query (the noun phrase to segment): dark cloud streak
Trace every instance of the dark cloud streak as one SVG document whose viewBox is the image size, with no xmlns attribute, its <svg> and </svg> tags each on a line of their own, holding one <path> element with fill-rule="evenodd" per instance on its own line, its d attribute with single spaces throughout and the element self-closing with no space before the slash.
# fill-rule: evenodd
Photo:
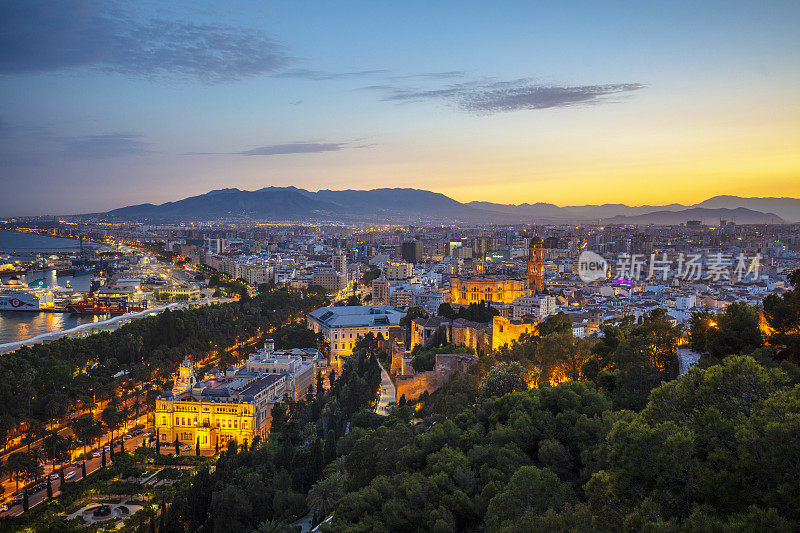
<svg viewBox="0 0 800 533">
<path fill-rule="evenodd" d="M 609 97 L 642 89 L 645 85 L 637 83 L 571 86 L 545 85 L 536 83 L 528 78 L 509 81 L 487 81 L 453 84 L 442 88 L 424 89 L 385 85 L 375 85 L 360 88 L 384 93 L 383 100 L 401 103 L 435 100 L 449 101 L 465 112 L 479 114 L 492 114 L 506 112 L 566 107 L 604 103 L 612 101 Z"/>
<path fill-rule="evenodd" d="M 25 0 L 21 2 L 9 1 L 0 3 L 0 74 L 24 74 L 82 68 L 117 73 L 134 77 L 168 77 L 182 79 L 197 79 L 209 83 L 225 82 L 285 68 L 294 61 L 285 54 L 285 48 L 261 31 L 218 24 L 197 24 L 173 20 L 140 20 L 111 3 L 88 0 L 74 2 Z"/>
</svg>

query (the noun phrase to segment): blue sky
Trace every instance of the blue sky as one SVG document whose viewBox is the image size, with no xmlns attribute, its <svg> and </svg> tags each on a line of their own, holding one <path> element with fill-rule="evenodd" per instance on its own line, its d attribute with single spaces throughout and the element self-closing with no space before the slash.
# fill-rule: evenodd
<svg viewBox="0 0 800 533">
<path fill-rule="evenodd" d="M 717 193 L 753 196 L 800 196 L 800 35 L 798 2 L 557 2 L 184 2 L 1 2 L 0 22 L 0 215 L 90 212 L 136 203 L 169 201 L 223 187 L 251 189 L 274 185 L 337 189 L 400 186 L 437 190 L 463 201 L 482 199 L 511 203 L 545 201 L 561 205 L 611 202 L 644 203 L 695 202 Z"/>
</svg>

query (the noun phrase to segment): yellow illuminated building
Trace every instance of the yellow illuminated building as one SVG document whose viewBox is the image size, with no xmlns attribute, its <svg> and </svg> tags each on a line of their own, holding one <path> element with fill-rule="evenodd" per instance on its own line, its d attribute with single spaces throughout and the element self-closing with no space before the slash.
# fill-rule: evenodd
<svg viewBox="0 0 800 533">
<path fill-rule="evenodd" d="M 520 338 L 523 334 L 538 336 L 538 323 L 534 322 L 527 322 L 520 320 L 512 320 L 499 316 L 493 316 L 492 325 L 491 348 L 493 352 L 504 346 L 512 346 L 514 342 L 518 342 Z"/>
<path fill-rule="evenodd" d="M 187 359 L 180 366 L 175 389 L 165 392 L 156 400 L 155 413 L 155 425 L 162 445 L 171 445 L 177 439 L 181 445 L 195 446 L 199 443 L 201 450 L 213 450 L 218 446 L 223 449 L 231 439 L 239 444 L 252 442 L 255 436 L 266 437 L 271 419 L 271 406 L 284 395 L 287 385 L 287 377 L 283 374 L 265 374 L 245 371 L 241 372 L 233 366 L 225 375 L 216 371 L 209 372 L 211 377 L 203 381 L 195 381 L 192 365 Z"/>
<path fill-rule="evenodd" d="M 450 291 L 449 302 L 461 305 L 467 305 L 484 301 L 488 302 L 511 303 L 518 297 L 527 294 L 525 279 L 508 278 L 501 276 L 478 276 L 469 278 L 455 277 L 450 277 Z"/>
</svg>

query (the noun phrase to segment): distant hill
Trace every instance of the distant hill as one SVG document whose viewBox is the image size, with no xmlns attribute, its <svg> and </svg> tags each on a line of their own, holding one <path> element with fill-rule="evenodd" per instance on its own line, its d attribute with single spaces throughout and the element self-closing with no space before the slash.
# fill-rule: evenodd
<svg viewBox="0 0 800 533">
<path fill-rule="evenodd" d="M 217 190 L 201 195 L 159 205 L 144 204 L 120 208 L 105 214 L 113 218 L 135 220 L 173 220 L 241 218 L 248 219 L 272 219 L 276 220 L 295 219 L 300 212 L 310 217 L 321 216 L 335 216 L 340 207 L 307 196 L 296 190 L 288 189 L 264 189 L 256 191 L 244 191 L 234 188 Z"/>
<path fill-rule="evenodd" d="M 609 223 L 630 224 L 642 224 L 675 225 L 683 224 L 690 220 L 698 220 L 705 224 L 712 225 L 718 224 L 720 220 L 735 221 L 740 224 L 778 224 L 786 222 L 773 213 L 764 213 L 740 207 L 733 209 L 719 209 L 693 208 L 676 211 L 659 211 L 638 215 L 618 215 L 605 221 Z"/>
<path fill-rule="evenodd" d="M 781 197 L 773 197 L 761 198 L 753 197 L 747 198 L 735 196 L 716 196 L 695 205 L 698 207 L 711 208 L 715 209 L 720 208 L 730 208 L 742 207 L 756 211 L 775 213 L 778 216 L 789 222 L 800 222 L 800 199 Z"/>
<path fill-rule="evenodd" d="M 386 188 L 370 190 L 322 190 L 314 192 L 294 187 L 266 187 L 255 191 L 246 191 L 233 188 L 215 190 L 208 193 L 158 205 L 143 204 L 119 208 L 108 212 L 83 215 L 118 220 L 161 221 L 198 220 L 223 220 L 323 221 L 425 224 L 430 223 L 577 223 L 678 224 L 695 219 L 712 225 L 723 219 L 741 223 L 780 223 L 800 220 L 800 200 L 785 198 L 742 198 L 731 196 L 718 196 L 692 206 L 673 204 L 662 206 L 629 206 L 622 204 L 612 204 L 560 207 L 550 203 L 519 204 L 500 204 L 480 201 L 461 203 L 440 193 L 411 188 Z"/>
</svg>

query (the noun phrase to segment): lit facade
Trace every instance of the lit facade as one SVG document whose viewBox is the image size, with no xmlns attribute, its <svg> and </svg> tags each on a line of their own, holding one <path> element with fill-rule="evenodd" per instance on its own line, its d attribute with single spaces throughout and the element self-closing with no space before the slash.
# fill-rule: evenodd
<svg viewBox="0 0 800 533">
<path fill-rule="evenodd" d="M 529 251 L 529 258 L 527 268 L 528 285 L 532 292 L 540 295 L 544 289 L 544 271 L 545 265 L 543 251 L 543 241 L 537 234 L 530 240 Z"/>
<path fill-rule="evenodd" d="M 188 301 L 200 299 L 200 291 L 199 287 L 195 285 L 189 286 L 178 286 L 159 288 L 154 294 L 157 299 L 163 301 Z"/>
<path fill-rule="evenodd" d="M 538 335 L 538 322 L 528 322 L 516 320 L 510 320 L 504 317 L 494 316 L 492 323 L 491 346 L 492 351 L 496 350 L 505 345 L 512 346 L 523 334 Z"/>
<path fill-rule="evenodd" d="M 398 326 L 401 318 L 405 316 L 404 312 L 388 305 L 375 305 L 373 306 L 343 306 L 325 307 L 314 310 L 307 317 L 307 327 L 317 333 L 322 333 L 325 339 L 330 345 L 331 363 L 338 364 L 340 357 L 351 355 L 354 347 L 359 338 L 371 333 L 375 335 L 381 334 L 384 338 L 388 338 L 390 327 Z"/>
<path fill-rule="evenodd" d="M 406 262 L 388 262 L 385 268 L 385 278 L 388 280 L 403 280 L 408 279 L 414 276 L 414 265 Z"/>
<path fill-rule="evenodd" d="M 488 302 L 511 303 L 518 297 L 527 293 L 525 280 L 500 276 L 464 277 L 450 277 L 450 303 L 462 305 L 467 305 L 484 301 Z"/>
<path fill-rule="evenodd" d="M 271 419 L 271 406 L 282 398 L 287 388 L 288 379 L 286 374 L 270 374 L 238 373 L 235 366 L 223 375 L 219 373 L 210 373 L 212 377 L 203 381 L 196 381 L 190 361 L 186 360 L 181 364 L 175 388 L 162 394 L 156 401 L 154 420 L 162 445 L 170 445 L 177 439 L 181 445 L 200 446 L 200 450 L 213 450 L 218 446 L 222 449 L 232 440 L 240 444 L 246 442 L 251 443 L 256 436 L 266 437 Z"/>
</svg>

